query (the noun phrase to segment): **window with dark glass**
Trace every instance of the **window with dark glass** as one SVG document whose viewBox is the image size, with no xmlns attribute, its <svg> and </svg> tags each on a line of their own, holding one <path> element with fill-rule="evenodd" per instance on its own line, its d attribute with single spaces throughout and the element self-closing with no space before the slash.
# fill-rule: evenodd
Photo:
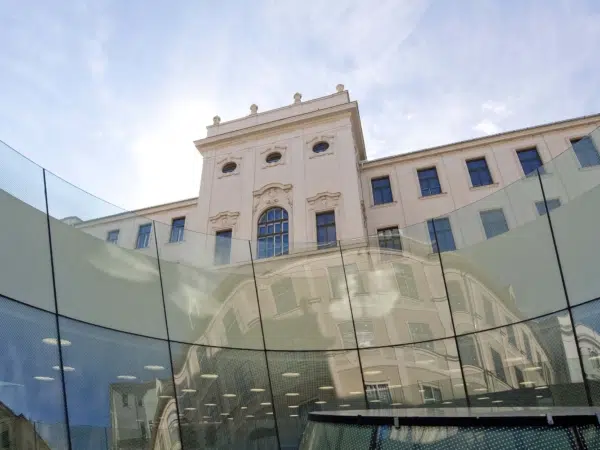
<svg viewBox="0 0 600 450">
<path fill-rule="evenodd" d="M 434 253 L 450 251 L 456 250 L 455 242 L 454 240 L 450 222 L 448 218 L 439 218 L 437 219 L 432 219 L 428 220 L 428 229 L 432 246 L 432 250 Z"/>
<path fill-rule="evenodd" d="M 276 281 L 271 286 L 271 290 L 274 298 L 277 314 L 282 314 L 297 308 L 298 306 L 292 278 L 287 277 Z"/>
<path fill-rule="evenodd" d="M 318 143 L 313 146 L 312 151 L 315 153 L 319 153 L 327 151 L 329 148 L 329 143 L 323 141 Z"/>
<path fill-rule="evenodd" d="M 129 406 L 128 399 L 128 395 L 127 393 L 123 393 L 121 396 L 122 402 L 123 407 L 127 407 Z"/>
<path fill-rule="evenodd" d="M 329 211 L 316 214 L 317 242 L 319 248 L 335 247 L 337 245 L 336 230 L 335 215 L 334 211 Z"/>
<path fill-rule="evenodd" d="M 169 242 L 173 243 L 175 242 L 179 242 L 183 241 L 184 234 L 185 220 L 185 216 L 180 218 L 176 218 L 172 220 L 171 233 Z"/>
<path fill-rule="evenodd" d="M 412 342 L 416 342 L 415 347 L 423 348 L 434 352 L 434 343 L 431 341 L 434 337 L 429 324 L 425 323 L 408 323 L 409 331 L 412 338 Z M 427 342 L 419 342 L 421 341 L 429 341 Z"/>
<path fill-rule="evenodd" d="M 464 365 L 479 366 L 479 362 L 477 346 L 476 342 L 474 337 L 468 335 L 460 338 L 459 343 L 459 347 L 461 360 Z"/>
<path fill-rule="evenodd" d="M 522 167 L 523 171 L 526 176 L 531 176 L 536 174 L 537 169 L 541 175 L 545 173 L 540 156 L 536 147 L 531 148 L 517 151 L 517 154 Z"/>
<path fill-rule="evenodd" d="M 436 403 L 442 401 L 442 393 L 440 389 L 436 387 L 426 385 L 422 385 L 420 391 L 422 394 L 424 403 Z"/>
<path fill-rule="evenodd" d="M 259 218 L 257 238 L 258 238 L 258 258 L 264 258 L 288 254 L 289 249 L 288 232 L 288 212 L 282 208 L 276 207 L 264 212 Z"/>
<path fill-rule="evenodd" d="M 467 302 L 464 295 L 461 285 L 461 282 L 456 280 L 447 280 L 446 284 L 448 296 L 449 298 L 453 313 L 458 312 L 468 312 Z"/>
<path fill-rule="evenodd" d="M 398 285 L 398 289 L 399 293 L 403 296 L 408 297 L 415 299 L 419 299 L 418 292 L 416 286 L 413 268 L 411 265 L 402 263 L 393 263 L 392 265 L 394 273 L 395 278 Z"/>
<path fill-rule="evenodd" d="M 540 216 L 547 214 L 548 211 L 551 211 L 561 206 L 561 204 L 560 199 L 556 198 L 554 199 L 547 199 L 546 202 L 542 201 L 539 201 L 535 202 L 535 204 L 537 211 Z"/>
<path fill-rule="evenodd" d="M 532 348 L 531 350 L 530 340 L 527 334 L 523 333 L 523 341 L 525 352 L 527 357 L 530 362 L 533 361 Z"/>
<path fill-rule="evenodd" d="M 223 230 L 216 232 L 215 243 L 215 249 L 214 260 L 216 265 L 230 264 L 231 251 L 232 233 L 232 229 Z"/>
<path fill-rule="evenodd" d="M 402 250 L 401 240 L 399 231 L 398 227 L 392 227 L 388 228 L 380 229 L 377 231 L 378 237 L 378 243 L 380 248 L 384 248 L 398 250 Z"/>
<path fill-rule="evenodd" d="M 493 210 L 481 211 L 480 216 L 484 229 L 485 234 L 487 239 L 490 239 L 498 235 L 505 233 L 508 229 L 508 225 L 504 214 L 502 209 L 495 209 Z"/>
<path fill-rule="evenodd" d="M 266 158 L 266 162 L 269 164 L 274 163 L 280 161 L 282 155 L 278 152 L 274 152 L 269 154 L 268 154 Z"/>
<path fill-rule="evenodd" d="M 107 233 L 107 237 L 106 241 L 110 243 L 116 244 L 118 242 L 119 232 L 120 232 L 117 228 L 116 230 L 112 230 Z"/>
<path fill-rule="evenodd" d="M 441 188 L 436 167 L 430 168 L 417 170 L 421 190 L 421 194 L 423 197 L 428 196 L 439 194 L 441 193 Z"/>
<path fill-rule="evenodd" d="M 148 224 L 140 225 L 138 231 L 136 243 L 136 248 L 140 249 L 149 247 L 151 229 L 153 224 L 149 223 Z"/>
<path fill-rule="evenodd" d="M 493 181 L 485 158 L 479 158 L 466 161 L 467 167 L 470 175 L 472 187 L 476 187 L 489 185 L 493 183 Z"/>
<path fill-rule="evenodd" d="M 222 172 L 225 173 L 231 173 L 235 171 L 237 167 L 237 164 L 234 162 L 229 162 L 222 167 Z"/>
<path fill-rule="evenodd" d="M 386 177 L 375 178 L 371 180 L 372 189 L 373 193 L 373 199 L 374 205 L 384 204 L 393 202 L 393 198 L 389 176 L 384 176 Z"/>
<path fill-rule="evenodd" d="M 581 167 L 590 167 L 600 165 L 600 155 L 593 141 L 590 136 L 587 136 L 582 138 L 576 139 L 571 139 L 571 143 L 573 147 L 573 150 L 578 160 Z"/>
<path fill-rule="evenodd" d="M 505 369 L 503 364 L 501 355 L 495 350 L 494 349 L 490 349 L 495 373 L 498 378 L 505 382 L 507 381 L 506 378 Z"/>
</svg>

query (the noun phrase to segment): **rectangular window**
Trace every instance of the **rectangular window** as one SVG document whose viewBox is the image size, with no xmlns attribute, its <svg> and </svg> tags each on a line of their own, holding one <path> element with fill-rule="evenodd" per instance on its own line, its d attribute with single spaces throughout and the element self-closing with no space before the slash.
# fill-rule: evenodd
<svg viewBox="0 0 600 450">
<path fill-rule="evenodd" d="M 510 344 L 516 348 L 518 348 L 515 331 L 513 326 L 510 326 L 506 328 L 506 329 L 508 341 Z M 511 319 L 507 318 L 506 319 L 507 323 L 509 323 Z"/>
<path fill-rule="evenodd" d="M 493 183 L 489 169 L 485 158 L 479 158 L 466 161 L 467 167 L 470 175 L 472 187 L 476 187 L 489 185 Z"/>
<path fill-rule="evenodd" d="M 358 348 L 374 346 L 374 330 L 373 323 L 368 320 L 357 320 L 355 324 L 348 322 L 339 323 L 338 326 L 342 339 L 343 344 L 343 348 L 356 348 L 358 343 Z M 356 338 L 355 336 L 354 325 L 356 328 Z"/>
<path fill-rule="evenodd" d="M 174 243 L 183 241 L 184 233 L 185 221 L 185 217 L 180 218 L 176 218 L 172 220 L 171 234 L 169 242 Z"/>
<path fill-rule="evenodd" d="M 508 231 L 508 227 L 505 216 L 502 209 L 493 209 L 495 210 L 480 211 L 480 216 L 484 229 L 487 240 L 496 236 L 504 233 Z"/>
<path fill-rule="evenodd" d="M 129 406 L 128 399 L 128 394 L 124 393 L 122 395 L 122 403 L 123 407 L 127 407 Z"/>
<path fill-rule="evenodd" d="M 462 336 L 459 341 L 460 345 L 459 349 L 461 358 L 463 365 L 479 366 L 479 360 L 477 352 L 477 347 L 476 342 L 473 336 Z"/>
<path fill-rule="evenodd" d="M 532 176 L 536 174 L 536 170 L 539 170 L 540 175 L 545 173 L 540 156 L 536 147 L 531 148 L 517 151 L 517 154 L 522 167 L 523 171 L 526 176 Z"/>
<path fill-rule="evenodd" d="M 278 280 L 271 285 L 271 290 L 274 298 L 277 314 L 282 314 L 298 308 L 298 306 L 292 280 L 290 277 Z"/>
<path fill-rule="evenodd" d="M 442 401 L 442 396 L 441 391 L 438 387 L 428 386 L 425 385 L 421 387 L 420 391 L 423 397 L 423 401 L 425 404 L 430 403 L 436 403 Z"/>
<path fill-rule="evenodd" d="M 501 356 L 498 352 L 493 349 L 490 349 L 494 367 L 494 370 L 498 378 L 505 382 L 507 381 L 506 378 L 505 370 L 503 364 Z"/>
<path fill-rule="evenodd" d="M 386 177 L 376 178 L 371 180 L 372 189 L 373 193 L 373 199 L 374 205 L 384 204 L 393 202 L 393 197 L 389 177 L 385 176 Z"/>
<path fill-rule="evenodd" d="M 361 294 L 365 294 L 364 286 L 362 282 L 362 278 L 358 268 L 357 264 L 349 264 L 344 267 L 340 266 L 332 266 L 327 269 L 333 298 L 343 298 L 347 293 L 347 287 L 350 291 L 351 295 Z M 346 284 L 346 280 L 344 274 L 344 268 L 345 270 L 345 274 L 348 279 L 348 287 Z"/>
<path fill-rule="evenodd" d="M 402 296 L 411 298 L 415 299 L 419 299 L 418 292 L 416 286 L 413 269 L 409 264 L 399 263 L 393 263 L 392 265 L 394 273 L 395 278 L 398 285 L 398 291 Z"/>
<path fill-rule="evenodd" d="M 456 250 L 455 242 L 454 240 L 450 222 L 448 218 L 440 218 L 436 219 L 432 219 L 428 220 L 428 227 L 430 238 L 432 245 L 432 250 L 434 253 L 450 251 Z"/>
<path fill-rule="evenodd" d="M 417 172 L 421 190 L 421 195 L 422 197 L 434 195 L 441 193 L 441 188 L 436 167 L 431 168 L 423 169 L 418 170 Z"/>
<path fill-rule="evenodd" d="M 482 300 L 484 308 L 484 314 L 486 323 L 492 326 L 495 326 L 495 320 L 492 301 L 486 296 L 482 294 Z"/>
<path fill-rule="evenodd" d="M 413 342 L 416 342 L 415 347 L 423 348 L 434 352 L 434 342 L 418 342 L 421 341 L 431 341 L 434 337 L 428 324 L 426 323 L 408 323 L 409 331 Z"/>
<path fill-rule="evenodd" d="M 517 382 L 518 388 L 520 388 L 524 386 L 525 385 L 525 381 L 523 372 L 520 368 L 516 367 L 515 368 L 515 374 Z"/>
<path fill-rule="evenodd" d="M 214 260 L 216 265 L 230 264 L 231 250 L 232 234 L 232 230 L 230 229 L 228 230 L 224 230 L 216 232 L 215 245 L 215 249 Z"/>
<path fill-rule="evenodd" d="M 139 226 L 137 239 L 136 242 L 136 248 L 139 249 L 146 248 L 149 246 L 151 229 L 153 224 L 149 223 L 145 224 Z"/>
<path fill-rule="evenodd" d="M 382 229 L 377 230 L 379 247 L 382 248 L 398 250 L 402 250 L 401 241 L 400 235 L 398 227 L 392 227 L 388 228 Z"/>
<path fill-rule="evenodd" d="M 389 405 L 391 402 L 391 396 L 388 384 L 384 383 L 380 383 L 378 384 L 365 384 L 366 392 L 368 401 L 371 402 L 385 403 Z"/>
<path fill-rule="evenodd" d="M 458 312 L 468 312 L 467 301 L 463 293 L 460 282 L 455 280 L 448 280 L 446 283 L 448 296 L 451 304 L 453 313 Z"/>
<path fill-rule="evenodd" d="M 523 340 L 525 352 L 528 359 L 531 363 L 533 361 L 533 357 L 530 342 L 530 340 L 527 334 L 523 333 Z"/>
<path fill-rule="evenodd" d="M 316 214 L 317 240 L 318 248 L 322 248 L 335 247 L 337 244 L 336 230 L 335 215 L 334 211 L 329 211 Z"/>
<path fill-rule="evenodd" d="M 110 243 L 117 244 L 119 235 L 119 231 L 117 228 L 116 230 L 112 230 L 107 233 L 107 236 L 106 241 Z"/>
<path fill-rule="evenodd" d="M 587 136 L 582 138 L 576 139 L 571 139 L 571 143 L 573 147 L 574 152 L 578 160 L 581 167 L 590 167 L 600 165 L 600 155 L 591 137 Z"/>
<path fill-rule="evenodd" d="M 547 199 L 547 201 L 546 202 L 542 201 L 535 202 L 535 204 L 537 211 L 540 216 L 547 214 L 548 211 L 551 211 L 561 206 L 561 204 L 560 199 L 556 198 L 554 199 Z"/>
</svg>

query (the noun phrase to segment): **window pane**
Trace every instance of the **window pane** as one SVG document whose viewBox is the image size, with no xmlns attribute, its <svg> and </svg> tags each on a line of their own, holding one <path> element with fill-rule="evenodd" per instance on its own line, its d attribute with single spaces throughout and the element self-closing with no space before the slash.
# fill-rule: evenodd
<svg viewBox="0 0 600 450">
<path fill-rule="evenodd" d="M 288 217 L 287 213 L 284 209 L 276 207 L 270 209 L 262 214 L 259 220 L 258 230 L 257 234 L 259 238 L 257 245 L 257 258 L 264 258 L 283 255 L 288 253 L 287 238 L 284 245 L 283 237 L 287 236 L 288 228 Z M 262 238 L 264 236 L 267 238 Z"/>
<path fill-rule="evenodd" d="M 418 170 L 418 176 L 421 188 L 421 195 L 424 196 L 439 194 L 441 193 L 441 188 L 436 167 L 433 168 Z"/>
<path fill-rule="evenodd" d="M 508 231 L 508 227 L 503 211 L 500 209 L 494 209 L 496 210 L 482 211 L 481 210 L 480 215 L 486 236 L 489 239 L 496 236 Z"/>
<path fill-rule="evenodd" d="M 456 249 L 451 227 L 450 222 L 448 218 L 440 218 L 436 219 L 428 220 L 428 226 L 430 238 L 432 245 L 433 253 L 451 251 Z"/>
<path fill-rule="evenodd" d="M 548 199 L 546 203 L 543 201 L 539 201 L 535 203 L 537 211 L 539 215 L 545 215 L 547 212 L 547 210 L 551 211 L 557 208 L 561 205 L 560 199 Z"/>
<path fill-rule="evenodd" d="M 382 177 L 384 178 L 371 179 L 374 205 L 389 203 L 393 201 L 393 199 L 389 177 Z"/>
<path fill-rule="evenodd" d="M 473 187 L 482 186 L 492 184 L 492 181 L 488 166 L 485 158 L 478 159 L 467 161 L 467 165 L 471 179 L 471 183 Z"/>
<path fill-rule="evenodd" d="M 317 239 L 318 247 L 320 248 L 336 244 L 335 214 L 332 210 L 331 212 L 318 213 L 316 216 L 317 235 Z"/>
<path fill-rule="evenodd" d="M 544 173 L 544 170 L 537 148 L 528 149 L 519 151 L 518 150 L 517 154 L 521 164 L 524 174 L 528 176 L 535 175 L 537 169 L 539 169 L 540 174 Z"/>
<path fill-rule="evenodd" d="M 581 166 L 582 167 L 590 167 L 600 165 L 600 156 L 596 147 L 592 139 L 588 136 L 580 139 L 576 139 L 570 140 L 574 151 Z"/>
</svg>

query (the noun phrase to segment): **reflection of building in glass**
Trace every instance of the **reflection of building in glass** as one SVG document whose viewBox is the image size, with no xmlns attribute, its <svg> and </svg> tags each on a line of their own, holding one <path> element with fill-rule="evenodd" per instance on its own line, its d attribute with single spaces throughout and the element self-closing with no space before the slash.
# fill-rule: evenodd
<svg viewBox="0 0 600 450">
<path fill-rule="evenodd" d="M 17 415 L 9 408 L 5 404 L 0 404 L 0 449 L 5 450 L 24 450 L 22 449 L 50 450 L 50 447 L 38 433 L 36 429 L 36 423 L 29 420 L 22 415 Z"/>
</svg>

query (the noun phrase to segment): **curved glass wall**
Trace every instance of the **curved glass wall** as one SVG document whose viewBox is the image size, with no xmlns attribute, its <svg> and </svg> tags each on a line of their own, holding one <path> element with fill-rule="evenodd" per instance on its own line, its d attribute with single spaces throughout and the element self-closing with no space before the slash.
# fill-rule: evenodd
<svg viewBox="0 0 600 450">
<path fill-rule="evenodd" d="M 261 243 L 232 239 L 228 234 L 207 235 L 178 225 L 132 214 L 86 193 L 41 168 L 4 145 L 0 150 L 0 303 L 1 367 L 0 390 L 0 446 L 43 449 L 297 448 L 311 411 L 383 408 L 482 406 L 571 406 L 600 404 L 600 280 L 596 273 L 600 261 L 596 225 L 600 208 L 600 167 L 590 155 L 589 143 L 600 149 L 599 130 L 574 145 L 588 145 L 582 150 L 571 148 L 534 173 L 481 200 L 428 222 L 411 225 L 395 234 L 318 245 L 288 241 L 283 219 L 265 222 Z"/>
</svg>

